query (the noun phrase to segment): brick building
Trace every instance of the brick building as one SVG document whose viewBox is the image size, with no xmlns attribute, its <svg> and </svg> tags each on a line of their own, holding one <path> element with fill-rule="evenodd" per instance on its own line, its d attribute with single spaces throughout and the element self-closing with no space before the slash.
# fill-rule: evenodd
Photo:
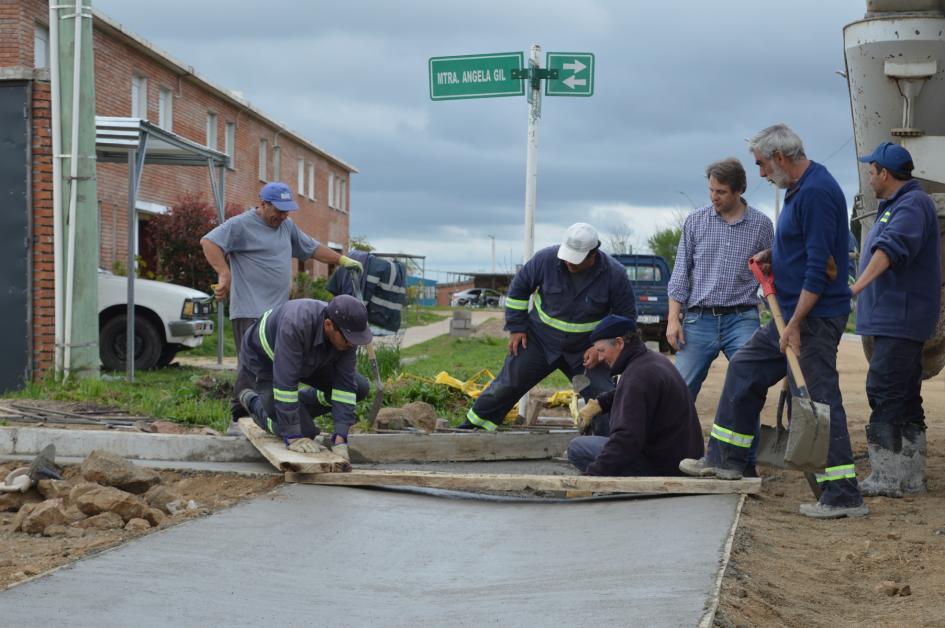
<svg viewBox="0 0 945 628">
<path fill-rule="evenodd" d="M 358 171 L 354 167 L 262 113 L 241 96 L 216 85 L 187 66 L 98 12 L 92 25 L 97 116 L 141 117 L 188 139 L 230 155 L 225 184 L 226 203 L 244 207 L 255 206 L 262 183 L 273 180 L 284 180 L 295 192 L 300 211 L 292 218 L 305 232 L 338 251 L 347 250 L 351 201 L 350 176 Z M 44 0 L 0 0 L 0 87 L 22 90 L 26 112 L 25 177 L 25 217 L 9 216 L 0 223 L 0 229 L 25 229 L 25 251 L 8 251 L 7 256 L 20 263 L 12 272 L 24 278 L 28 312 L 25 338 L 31 357 L 30 373 L 39 374 L 51 365 L 53 352 L 54 298 L 53 276 L 52 191 L 48 3 Z M 144 168 L 139 194 L 136 251 L 146 261 L 154 254 L 149 245 L 149 217 L 166 211 L 182 193 L 199 193 L 213 203 L 207 169 L 150 165 Z M 100 236 L 100 265 L 107 269 L 127 258 L 127 166 L 116 164 L 99 164 L 97 170 Z M 329 267 L 310 259 L 304 269 L 316 276 L 328 275 Z"/>
</svg>

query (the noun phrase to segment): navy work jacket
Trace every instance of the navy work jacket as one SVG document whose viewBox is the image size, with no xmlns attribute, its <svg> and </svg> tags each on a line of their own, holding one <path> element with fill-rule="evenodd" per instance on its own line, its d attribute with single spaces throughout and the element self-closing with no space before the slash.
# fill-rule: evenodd
<svg viewBox="0 0 945 628">
<path fill-rule="evenodd" d="M 506 329 L 510 332 L 527 332 L 530 341 L 537 340 L 542 347 L 549 365 L 563 355 L 572 369 L 580 368 L 583 362 L 583 354 L 590 347 L 589 335 L 599 321 L 609 314 L 618 314 L 636 321 L 635 296 L 625 268 L 604 252 L 598 250 L 596 262 L 587 272 L 591 275 L 580 289 L 576 291 L 571 275 L 564 262 L 557 257 L 558 245 L 539 250 L 513 278 L 506 301 Z M 529 296 L 535 294 L 534 307 L 528 312 Z"/>
</svg>

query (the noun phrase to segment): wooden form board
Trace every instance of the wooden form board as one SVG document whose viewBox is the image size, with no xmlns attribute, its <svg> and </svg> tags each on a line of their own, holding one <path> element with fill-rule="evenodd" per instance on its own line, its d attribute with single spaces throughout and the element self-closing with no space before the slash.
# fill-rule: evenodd
<svg viewBox="0 0 945 628">
<path fill-rule="evenodd" d="M 343 486 L 391 486 L 402 485 L 453 490 L 521 491 L 526 490 L 566 492 L 570 491 L 612 493 L 686 494 L 712 494 L 759 493 L 761 489 L 761 478 L 747 478 L 740 480 L 723 480 L 711 478 L 679 477 L 618 477 L 499 474 L 465 474 L 417 471 L 375 470 L 355 469 L 348 473 L 322 473 L 318 474 L 286 473 L 286 481 L 291 482 Z"/>
<path fill-rule="evenodd" d="M 539 432 L 486 432 L 477 430 L 457 433 L 352 434 L 348 442 L 352 463 L 439 462 L 454 462 L 545 459 L 562 456 L 569 442 L 578 435 L 575 430 Z"/>
<path fill-rule="evenodd" d="M 324 451 L 316 454 L 306 454 L 293 451 L 288 449 L 282 440 L 264 431 L 249 418 L 245 417 L 239 419 L 239 426 L 248 439 L 272 465 L 283 472 L 298 472 L 308 474 L 320 474 L 346 471 L 351 466 L 342 458 L 328 451 Z"/>
</svg>

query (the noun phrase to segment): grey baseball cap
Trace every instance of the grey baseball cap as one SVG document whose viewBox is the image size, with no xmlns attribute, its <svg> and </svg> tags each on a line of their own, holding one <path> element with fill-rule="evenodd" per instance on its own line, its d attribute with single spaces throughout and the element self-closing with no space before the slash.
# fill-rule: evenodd
<svg viewBox="0 0 945 628">
<path fill-rule="evenodd" d="M 327 311 L 328 317 L 350 343 L 356 345 L 366 345 L 372 341 L 373 336 L 368 325 L 368 315 L 365 305 L 355 297 L 343 294 L 334 297 L 328 304 Z"/>
</svg>

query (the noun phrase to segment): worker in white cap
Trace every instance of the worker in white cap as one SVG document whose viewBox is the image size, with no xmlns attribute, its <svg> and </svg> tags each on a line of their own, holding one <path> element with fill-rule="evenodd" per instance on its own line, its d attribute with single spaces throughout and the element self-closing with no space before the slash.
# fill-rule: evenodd
<svg viewBox="0 0 945 628">
<path fill-rule="evenodd" d="M 513 278 L 505 304 L 506 329 L 509 333 L 509 353 L 498 376 L 475 401 L 462 428 L 494 431 L 519 399 L 553 371 L 559 370 L 569 379 L 585 371 L 591 383 L 580 392 L 585 399 L 593 399 L 614 388 L 607 365 L 601 363 L 588 338 L 596 325 L 609 314 L 617 314 L 636 320 L 634 293 L 624 267 L 600 249 L 599 235 L 594 227 L 586 223 L 575 223 L 568 228 L 563 243 L 545 248 L 537 252 Z M 605 412 L 594 419 L 593 434 L 607 435 L 609 418 Z M 529 299 L 534 296 L 533 307 L 529 311 Z"/>
</svg>

